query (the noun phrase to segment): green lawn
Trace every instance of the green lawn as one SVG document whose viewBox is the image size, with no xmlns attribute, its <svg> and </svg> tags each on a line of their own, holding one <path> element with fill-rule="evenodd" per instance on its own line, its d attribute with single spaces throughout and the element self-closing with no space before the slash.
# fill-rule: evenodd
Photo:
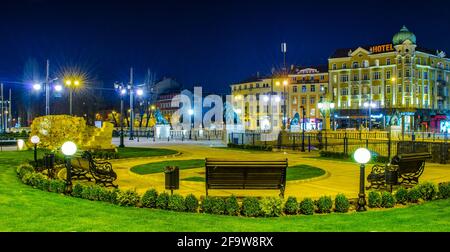
<svg viewBox="0 0 450 252">
<path fill-rule="evenodd" d="M 102 202 L 94 202 L 38 190 L 23 184 L 15 177 L 15 166 L 25 158 L 32 159 L 32 152 L 1 152 L 0 157 L 0 226 L 0 231 L 165 231 L 176 232 L 191 231 L 195 232 L 204 231 L 250 231 L 356 231 L 450 231 L 450 199 L 435 201 L 421 205 L 416 205 L 405 208 L 382 211 L 370 211 L 362 213 L 315 215 L 316 216 L 294 216 L 275 218 L 254 218 L 219 216 L 204 214 L 179 213 L 160 210 L 121 207 Z"/>
<path fill-rule="evenodd" d="M 169 149 L 155 148 L 149 148 L 129 147 L 126 147 L 122 148 L 118 148 L 118 152 L 119 158 L 125 158 L 144 157 L 161 156 L 172 155 L 178 153 L 177 151 Z"/>
<path fill-rule="evenodd" d="M 298 165 L 296 166 L 288 167 L 287 172 L 287 178 L 286 176 L 287 181 L 297 180 L 308 179 L 321 176 L 325 174 L 324 170 L 319 168 L 307 165 Z"/>
<path fill-rule="evenodd" d="M 319 168 L 307 165 L 296 165 L 298 166 L 293 166 L 288 168 L 287 173 L 287 178 L 286 176 L 287 181 L 299 180 L 308 179 L 321 176 L 325 174 L 324 170 Z M 196 176 L 192 176 L 194 177 L 188 177 L 180 180 L 186 181 L 199 182 L 205 182 L 205 178 L 204 177 Z"/>
<path fill-rule="evenodd" d="M 131 171 L 141 175 L 156 173 L 163 172 L 165 167 L 168 166 L 178 166 L 180 170 L 187 169 L 195 168 L 204 167 L 205 163 L 205 159 L 194 159 L 190 160 L 178 160 L 166 161 L 150 163 L 141 165 L 135 166 L 131 168 Z"/>
</svg>

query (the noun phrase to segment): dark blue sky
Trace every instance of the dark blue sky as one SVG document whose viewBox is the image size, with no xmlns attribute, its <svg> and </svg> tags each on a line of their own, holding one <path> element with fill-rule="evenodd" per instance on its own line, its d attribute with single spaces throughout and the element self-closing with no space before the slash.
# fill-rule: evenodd
<svg viewBox="0 0 450 252">
<path fill-rule="evenodd" d="M 160 77 L 167 76 L 174 77 L 185 86 L 200 85 L 212 92 L 228 92 L 230 83 L 241 80 L 257 72 L 268 73 L 272 67 L 282 65 L 280 43 L 284 41 L 288 44 L 288 64 L 310 65 L 327 63 L 327 59 L 336 48 L 388 42 L 404 23 L 416 35 L 418 45 L 434 49 L 441 49 L 450 54 L 450 1 L 421 1 L 417 3 L 400 1 L 307 1 L 192 1 L 67 1 L 30 0 L 22 1 L 0 2 L 0 81 L 21 81 L 26 60 L 33 58 L 43 65 L 46 58 L 51 60 L 53 69 L 75 64 L 85 69 L 93 80 L 110 88 L 115 80 L 126 81 L 129 67 L 135 66 L 137 82 L 142 81 L 148 67 Z"/>
</svg>

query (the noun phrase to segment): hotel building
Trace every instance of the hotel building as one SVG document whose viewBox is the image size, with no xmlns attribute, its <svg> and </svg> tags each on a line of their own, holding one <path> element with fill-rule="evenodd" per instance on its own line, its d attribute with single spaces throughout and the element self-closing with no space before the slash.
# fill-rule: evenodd
<svg viewBox="0 0 450 252">
<path fill-rule="evenodd" d="M 373 128 L 382 128 L 389 125 L 401 125 L 403 130 L 427 130 L 440 131 L 444 124 L 449 107 L 448 82 L 449 84 L 450 61 L 443 51 L 427 49 L 416 44 L 416 36 L 405 27 L 395 34 L 391 42 L 368 46 L 362 46 L 335 50 L 328 62 L 330 83 L 331 89 L 326 98 L 336 104 L 335 116 L 337 128 L 356 128 L 366 125 L 370 114 Z"/>
</svg>

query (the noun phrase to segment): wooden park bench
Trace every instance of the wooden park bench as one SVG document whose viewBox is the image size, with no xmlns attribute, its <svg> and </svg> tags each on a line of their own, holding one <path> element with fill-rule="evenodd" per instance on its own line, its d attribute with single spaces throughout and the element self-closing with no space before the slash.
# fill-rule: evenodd
<svg viewBox="0 0 450 252">
<path fill-rule="evenodd" d="M 117 179 L 117 175 L 114 171 L 110 162 L 105 161 L 101 161 L 93 159 L 92 155 L 89 151 L 85 151 L 79 156 L 77 156 L 71 159 L 71 172 L 72 178 L 79 179 L 85 179 L 90 181 L 92 176 L 96 183 L 97 184 L 101 184 L 105 186 L 111 186 L 117 188 L 118 186 L 112 183 Z M 88 177 L 89 174 L 91 177 Z"/>
<path fill-rule="evenodd" d="M 284 197 L 284 193 L 286 185 L 286 173 L 288 165 L 288 160 L 244 160 L 229 160 L 209 159 L 207 158 L 205 162 L 205 168 L 206 172 L 205 176 L 206 180 L 206 195 L 208 195 L 208 189 L 275 189 L 280 190 L 280 197 Z"/>
<path fill-rule="evenodd" d="M 418 184 L 419 178 L 422 174 L 424 170 L 425 166 L 425 161 L 432 157 L 430 153 L 424 152 L 419 153 L 415 153 L 401 154 L 393 157 L 390 163 L 385 165 L 374 165 L 371 172 L 368 176 L 367 179 L 370 184 L 367 188 L 377 188 L 384 187 L 387 185 L 393 186 L 394 185 L 402 185 L 408 187 Z"/>
</svg>

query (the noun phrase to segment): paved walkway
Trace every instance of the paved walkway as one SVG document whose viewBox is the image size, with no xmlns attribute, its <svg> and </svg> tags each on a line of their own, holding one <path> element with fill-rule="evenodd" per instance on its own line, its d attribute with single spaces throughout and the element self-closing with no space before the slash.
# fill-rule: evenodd
<svg viewBox="0 0 450 252">
<path fill-rule="evenodd" d="M 288 196 L 292 195 L 298 198 L 310 197 L 317 198 L 323 195 L 329 195 L 333 197 L 339 193 L 343 193 L 351 198 L 356 198 L 359 190 L 359 167 L 356 163 L 349 162 L 319 159 L 317 152 L 306 153 L 292 152 L 264 152 L 240 150 L 233 150 L 222 148 L 210 147 L 204 144 L 190 144 L 162 143 L 154 144 L 158 147 L 174 149 L 180 151 L 182 155 L 175 157 L 163 157 L 143 158 L 132 160 L 117 160 L 112 162 L 114 169 L 118 174 L 118 184 L 122 189 L 135 188 L 142 195 L 148 188 L 155 188 L 159 191 L 164 191 L 164 175 L 162 172 L 157 174 L 141 175 L 136 174 L 130 171 L 131 167 L 142 164 L 167 160 L 199 159 L 210 158 L 247 159 L 265 159 L 270 160 L 288 158 L 289 166 L 300 164 L 305 164 L 321 168 L 327 171 L 327 175 L 320 178 L 309 181 L 288 181 L 285 194 Z M 436 183 L 446 181 L 450 181 L 450 165 L 444 165 L 427 163 L 420 181 L 431 181 Z M 275 190 L 210 190 L 209 194 L 213 196 L 224 196 L 234 194 L 238 196 L 277 196 L 279 192 Z M 205 182 L 180 181 L 180 189 L 176 192 L 185 195 L 191 193 L 199 197 L 205 194 Z M 204 176 L 204 168 L 180 170 L 180 179 L 195 176 Z M 366 169 L 366 176 L 370 171 L 370 164 Z"/>
</svg>

